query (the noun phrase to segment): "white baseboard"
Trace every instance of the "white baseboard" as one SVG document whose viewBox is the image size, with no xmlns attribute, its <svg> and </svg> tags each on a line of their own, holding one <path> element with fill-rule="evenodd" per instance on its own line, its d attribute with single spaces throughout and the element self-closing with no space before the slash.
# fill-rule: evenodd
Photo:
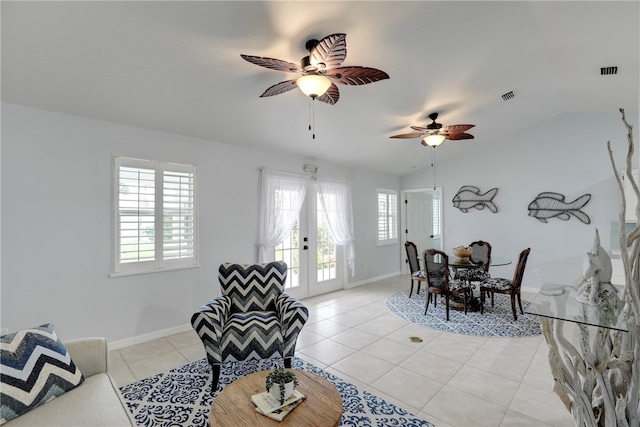
<svg viewBox="0 0 640 427">
<path fill-rule="evenodd" d="M 114 350 L 150 341 L 172 335 L 192 330 L 192 326 L 188 323 L 174 327 L 156 331 L 145 334 L 111 342 L 109 342 L 109 349 Z"/>
<path fill-rule="evenodd" d="M 392 273 L 380 276 L 365 279 L 365 280 L 360 281 L 346 284 L 345 289 L 349 289 L 364 285 L 385 279 L 386 279 L 398 276 L 398 275 L 403 274 L 399 271 L 397 271 Z"/>
</svg>

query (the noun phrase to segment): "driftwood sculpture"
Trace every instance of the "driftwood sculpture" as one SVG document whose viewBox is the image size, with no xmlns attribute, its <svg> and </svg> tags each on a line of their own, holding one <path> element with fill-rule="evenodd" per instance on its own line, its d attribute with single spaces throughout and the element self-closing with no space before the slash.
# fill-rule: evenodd
<svg viewBox="0 0 640 427">
<path fill-rule="evenodd" d="M 621 256 L 625 273 L 625 287 L 622 297 L 622 317 L 629 332 L 597 327 L 592 329 L 580 323 L 580 350 L 576 349 L 564 336 L 564 321 L 552 321 L 547 318 L 539 317 L 543 332 L 549 347 L 549 362 L 555 379 L 554 390 L 571 413 L 577 426 L 630 427 L 640 426 L 640 202 L 636 207 L 636 227 L 627 234 L 624 227 L 620 227 L 620 240 Z M 627 129 L 628 149 L 625 172 L 630 181 L 637 200 L 640 200 L 639 184 L 632 177 L 632 159 L 634 150 L 632 128 L 626 120 L 624 110 L 620 109 L 622 120 Z M 625 224 L 626 200 L 609 141 L 607 145 L 612 167 L 622 198 L 619 223 Z"/>
</svg>

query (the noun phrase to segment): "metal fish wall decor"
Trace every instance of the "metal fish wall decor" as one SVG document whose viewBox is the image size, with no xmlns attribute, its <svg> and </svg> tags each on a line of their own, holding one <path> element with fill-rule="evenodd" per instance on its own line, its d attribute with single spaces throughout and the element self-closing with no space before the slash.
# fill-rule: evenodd
<svg viewBox="0 0 640 427">
<path fill-rule="evenodd" d="M 453 198 L 453 206 L 466 213 L 472 208 L 480 210 L 484 209 L 486 207 L 494 213 L 495 213 L 499 210 L 493 201 L 493 199 L 497 193 L 498 188 L 494 188 L 482 194 L 478 187 L 465 185 L 467 186 L 462 186 Z"/>
<path fill-rule="evenodd" d="M 528 205 L 529 215 L 547 224 L 547 219 L 555 217 L 566 222 L 573 215 L 585 224 L 589 224 L 590 220 L 589 216 L 581 210 L 591 199 L 591 194 L 586 194 L 569 203 L 565 203 L 565 196 L 561 194 L 552 192 L 542 192 Z"/>
</svg>

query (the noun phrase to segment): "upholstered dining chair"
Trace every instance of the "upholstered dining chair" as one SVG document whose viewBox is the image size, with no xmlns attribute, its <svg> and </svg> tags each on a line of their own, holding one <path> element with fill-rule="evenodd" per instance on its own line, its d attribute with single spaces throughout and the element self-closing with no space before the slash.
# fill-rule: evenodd
<svg viewBox="0 0 640 427">
<path fill-rule="evenodd" d="M 308 310 L 299 300 L 283 292 L 287 274 L 287 265 L 282 261 L 268 263 L 247 265 L 230 263 L 220 265 L 218 275 L 221 291 L 221 295 L 212 299 L 192 315 L 191 324 L 203 342 L 208 361 L 212 368 L 212 393 L 216 390 L 220 373 L 221 364 L 229 362 L 256 359 L 284 358 L 284 367 L 290 368 L 298 336 L 308 318 Z"/>
<path fill-rule="evenodd" d="M 481 240 L 472 242 L 469 246 L 472 248 L 472 253 L 470 257 L 470 261 L 475 264 L 479 264 L 483 266 L 482 268 L 456 269 L 454 277 L 460 280 L 466 280 L 472 282 L 479 282 L 490 278 L 489 268 L 492 246 L 487 242 Z"/>
<path fill-rule="evenodd" d="M 517 300 L 521 313 L 524 314 L 521 301 L 521 286 L 524 274 L 526 264 L 530 251 L 530 247 L 520 252 L 518 263 L 515 270 L 513 279 L 497 278 L 491 278 L 484 280 L 480 283 L 481 315 L 484 310 L 485 294 L 491 293 L 491 306 L 494 307 L 494 294 L 498 293 L 510 295 L 511 305 L 514 320 L 517 320 L 516 308 L 515 304 Z"/>
<path fill-rule="evenodd" d="M 426 276 L 424 270 L 420 268 L 418 253 L 416 244 L 408 240 L 405 244 L 406 253 L 411 275 L 410 278 L 410 293 L 409 297 L 410 299 L 413 291 L 414 283 L 418 282 L 417 283 L 417 294 L 419 294 L 420 290 L 421 283 L 427 281 Z"/>
<path fill-rule="evenodd" d="M 425 306 L 425 315 L 433 294 L 434 304 L 434 308 L 436 305 L 436 295 L 444 296 L 445 300 L 446 320 L 449 321 L 450 297 L 457 295 L 463 294 L 464 308 L 465 316 L 467 313 L 467 301 L 470 296 L 470 285 L 468 281 L 450 278 L 448 260 L 448 256 L 444 252 L 432 248 L 423 251 L 423 256 L 427 281 L 427 292 Z"/>
</svg>

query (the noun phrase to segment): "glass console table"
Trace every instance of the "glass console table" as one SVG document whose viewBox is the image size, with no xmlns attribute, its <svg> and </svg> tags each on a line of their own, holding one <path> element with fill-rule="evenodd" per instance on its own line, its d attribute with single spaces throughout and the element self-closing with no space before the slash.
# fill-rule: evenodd
<svg viewBox="0 0 640 427">
<path fill-rule="evenodd" d="M 622 302 L 603 308 L 578 302 L 576 298 L 578 290 L 577 286 L 564 285 L 545 283 L 525 312 L 529 314 L 586 325 L 628 332 L 628 328 L 621 314 L 622 308 Z M 624 286 L 614 285 L 618 293 L 618 299 L 622 298 Z"/>
</svg>

